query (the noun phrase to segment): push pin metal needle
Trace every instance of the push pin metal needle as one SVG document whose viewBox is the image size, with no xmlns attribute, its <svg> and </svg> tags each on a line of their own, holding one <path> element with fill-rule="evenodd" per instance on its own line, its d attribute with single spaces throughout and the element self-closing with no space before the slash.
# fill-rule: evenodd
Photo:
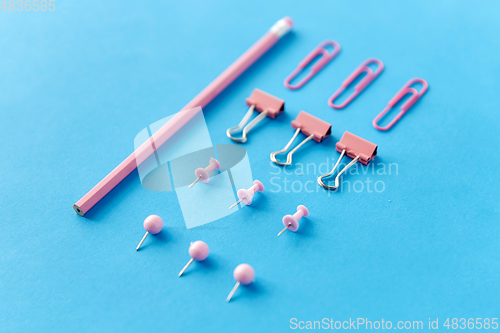
<svg viewBox="0 0 500 333">
<path fill-rule="evenodd" d="M 162 220 L 159 216 L 155 215 L 150 215 L 145 219 L 143 224 L 144 228 L 146 231 L 146 233 L 140 242 L 136 249 L 137 252 L 141 246 L 148 235 L 150 233 L 152 234 L 156 234 L 160 232 L 163 228 L 163 222 Z"/>
<path fill-rule="evenodd" d="M 254 185 L 247 190 L 246 189 L 242 189 L 238 190 L 237 195 L 240 200 L 239 200 L 230 207 L 229 206 L 229 210 L 231 209 L 241 202 L 245 205 L 250 205 L 252 201 L 254 195 L 258 190 L 258 192 L 262 192 L 264 191 L 264 187 L 262 183 L 258 180 L 254 180 Z"/>
<path fill-rule="evenodd" d="M 191 257 L 189 261 L 180 272 L 178 276 L 180 277 L 194 260 L 198 261 L 202 261 L 206 259 L 208 257 L 209 253 L 209 248 L 207 244 L 205 242 L 201 241 L 192 242 L 189 248 L 189 253 Z"/>
<path fill-rule="evenodd" d="M 237 266 L 233 272 L 233 276 L 237 282 L 233 288 L 228 296 L 226 301 L 229 302 L 236 291 L 240 285 L 241 284 L 246 285 L 252 283 L 255 279 L 255 273 L 253 268 L 249 265 L 244 263 Z"/>
<path fill-rule="evenodd" d="M 300 204 L 297 208 L 297 212 L 292 216 L 293 215 L 287 215 L 283 217 L 282 221 L 285 228 L 278 233 L 278 237 L 279 236 L 287 230 L 287 229 L 293 232 L 297 231 L 299 227 L 299 221 L 302 217 L 306 217 L 310 214 L 309 213 L 308 209 L 304 206 Z"/>
<path fill-rule="evenodd" d="M 210 177 L 210 173 L 214 170 L 219 170 L 220 168 L 220 163 L 215 158 L 211 158 L 209 162 L 209 165 L 205 168 L 199 168 L 195 170 L 195 176 L 197 177 L 196 180 L 187 188 L 190 188 L 199 181 L 206 183 L 209 181 Z"/>
</svg>

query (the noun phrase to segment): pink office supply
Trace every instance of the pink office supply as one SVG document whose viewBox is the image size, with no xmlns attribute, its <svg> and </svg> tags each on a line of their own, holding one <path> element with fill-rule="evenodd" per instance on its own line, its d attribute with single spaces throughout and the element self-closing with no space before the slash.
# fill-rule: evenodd
<svg viewBox="0 0 500 333">
<path fill-rule="evenodd" d="M 428 89 L 428 85 L 426 81 L 420 78 L 414 78 L 409 80 L 395 96 L 391 99 L 386 107 L 380 114 L 376 116 L 372 123 L 375 128 L 381 131 L 385 131 L 389 129 L 399 120 Z M 380 119 L 400 100 L 408 93 L 412 94 L 405 103 L 401 106 L 401 110 L 391 122 L 387 126 L 381 127 L 377 124 Z M 420 91 L 417 91 L 415 88 L 409 87 L 415 83 L 421 83 L 422 87 Z"/>
<path fill-rule="evenodd" d="M 232 297 L 237 289 L 240 285 L 241 284 L 246 285 L 251 283 L 255 281 L 255 272 L 253 268 L 249 265 L 244 263 L 237 266 L 233 272 L 233 276 L 234 278 L 237 282 L 228 296 L 226 300 L 228 303 Z"/>
<path fill-rule="evenodd" d="M 358 161 L 366 165 L 377 155 L 378 146 L 358 136 L 346 131 L 343 135 L 341 139 L 336 145 L 336 150 L 341 153 L 341 155 L 330 173 L 318 177 L 318 183 L 324 188 L 330 190 L 334 190 L 338 189 L 340 176 Z M 323 178 L 329 177 L 334 173 L 345 154 L 353 159 L 350 163 L 345 166 L 337 175 L 335 179 L 335 186 L 327 185 L 323 182 Z"/>
<path fill-rule="evenodd" d="M 378 146 L 362 138 L 351 133 L 346 131 L 343 135 L 341 139 L 336 145 L 336 150 L 341 153 L 344 151 L 346 155 L 354 159 L 359 157 L 359 162 L 363 163 L 364 165 L 368 165 L 371 160 L 376 156 Z"/>
<path fill-rule="evenodd" d="M 318 142 L 322 142 L 322 140 L 331 134 L 331 124 L 328 123 L 304 111 L 301 111 L 295 120 L 293 120 L 291 124 L 293 129 L 300 130 L 307 136 L 312 135 L 314 140 Z"/>
<path fill-rule="evenodd" d="M 274 24 L 268 32 L 239 58 L 232 64 L 189 103 L 183 108 L 184 112 L 179 112 L 156 132 L 151 138 L 151 142 L 146 142 L 130 155 L 92 189 L 73 205 L 75 212 L 82 216 L 86 213 L 140 164 L 171 137 L 209 103 L 274 45 L 283 36 L 290 31 L 293 25 L 293 21 L 289 18 L 285 17 Z M 153 141 L 154 145 L 150 145 Z"/>
<path fill-rule="evenodd" d="M 283 224 L 285 227 L 283 230 L 278 233 L 278 237 L 279 236 L 287 230 L 289 230 L 293 232 L 297 231 L 299 227 L 299 221 L 302 217 L 306 217 L 310 214 L 309 213 L 308 209 L 304 206 L 300 204 L 297 208 L 297 212 L 292 216 L 293 215 L 288 215 L 284 216 L 282 220 Z"/>
<path fill-rule="evenodd" d="M 313 77 L 327 64 L 334 59 L 341 49 L 340 45 L 336 42 L 331 40 L 326 40 L 320 44 L 300 62 L 295 70 L 285 79 L 284 84 L 286 88 L 293 90 L 299 89 Z M 314 60 L 319 56 L 319 58 L 312 66 L 311 71 L 298 83 L 294 85 L 289 83 Z M 333 49 L 330 53 L 326 47 L 327 46 L 332 46 Z"/>
<path fill-rule="evenodd" d="M 246 105 L 250 106 L 254 105 L 255 109 L 259 112 L 267 112 L 267 116 L 268 116 L 274 119 L 279 114 L 284 111 L 284 100 L 280 99 L 259 89 L 254 89 L 250 97 L 246 98 Z"/>
<path fill-rule="evenodd" d="M 332 95 L 328 101 L 328 103 L 332 108 L 337 109 L 341 109 L 345 107 L 362 91 L 383 71 L 384 67 L 383 63 L 379 60 L 374 58 L 370 58 L 365 61 L 347 77 L 341 85 L 339 89 Z M 358 82 L 354 88 L 354 92 L 339 105 L 336 105 L 333 103 L 338 96 L 363 72 L 366 72 L 366 75 Z M 377 68 L 374 72 L 368 65 L 373 63 L 377 64 Z"/>
<path fill-rule="evenodd" d="M 204 183 L 208 182 L 210 178 L 210 173 L 215 170 L 219 170 L 220 169 L 220 165 L 219 161 L 214 158 L 210 158 L 208 167 L 202 168 L 197 168 L 195 171 L 196 180 L 187 188 L 191 188 L 196 182 L 200 181 Z"/>
<path fill-rule="evenodd" d="M 263 119 L 267 116 L 274 119 L 276 116 L 284 111 L 284 101 L 259 89 L 254 89 L 250 97 L 246 98 L 246 103 L 250 108 L 237 126 L 227 129 L 226 134 L 229 138 L 238 143 L 243 143 L 247 141 L 247 133 Z M 253 114 L 254 110 L 257 110 L 260 114 L 247 125 L 245 126 Z M 242 138 L 236 138 L 232 136 L 233 133 L 241 131 L 242 130 Z"/>
<path fill-rule="evenodd" d="M 292 154 L 296 151 L 303 145 L 310 140 L 313 139 L 318 142 L 320 142 L 331 134 L 331 124 L 328 123 L 302 110 L 297 117 L 292 123 L 292 128 L 297 130 L 292 138 L 282 150 L 271 153 L 270 158 L 273 163 L 284 166 L 292 164 Z M 296 138 L 301 131 L 308 137 L 288 153 L 286 163 L 280 162 L 276 159 L 276 155 L 286 152 L 290 147 Z"/>
<path fill-rule="evenodd" d="M 159 216 L 155 215 L 150 215 L 145 219 L 143 224 L 144 228 L 146 231 L 146 233 L 140 242 L 136 249 L 137 252 L 149 233 L 154 234 L 158 234 L 163 228 L 163 222 L 161 218 Z"/>
<path fill-rule="evenodd" d="M 245 189 L 241 189 L 237 191 L 237 195 L 240 200 L 235 203 L 230 207 L 228 208 L 230 209 L 237 205 L 237 204 L 241 202 L 245 205 L 250 205 L 252 201 L 254 195 L 258 190 L 258 192 L 262 192 L 264 191 L 264 187 L 262 183 L 258 180 L 254 180 L 254 185 L 247 190 Z"/>
<path fill-rule="evenodd" d="M 180 277 L 194 260 L 198 261 L 202 261 L 206 259 L 208 257 L 209 253 L 209 248 L 207 244 L 205 242 L 201 241 L 196 241 L 192 243 L 191 244 L 189 248 L 189 254 L 191 257 L 190 261 L 183 268 L 178 275 Z"/>
</svg>

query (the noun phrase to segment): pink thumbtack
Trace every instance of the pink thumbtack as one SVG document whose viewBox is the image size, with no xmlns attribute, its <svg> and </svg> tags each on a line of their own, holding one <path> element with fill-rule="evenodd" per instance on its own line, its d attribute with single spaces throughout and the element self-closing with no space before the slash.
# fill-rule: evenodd
<svg viewBox="0 0 500 333">
<path fill-rule="evenodd" d="M 292 216 L 293 215 L 288 215 L 284 216 L 282 220 L 285 227 L 278 235 L 279 236 L 287 230 L 287 229 L 293 232 L 297 231 L 299 227 L 299 221 L 302 217 L 306 217 L 310 214 L 309 213 L 308 209 L 304 206 L 300 204 L 297 208 L 297 212 Z"/>
<path fill-rule="evenodd" d="M 237 266 L 233 272 L 233 276 L 237 282 L 230 293 L 227 298 L 228 303 L 236 291 L 240 284 L 246 285 L 252 283 L 255 279 L 255 273 L 253 268 L 249 265 L 244 263 Z"/>
<path fill-rule="evenodd" d="M 210 158 L 209 165 L 205 168 L 199 168 L 195 170 L 195 176 L 198 178 L 187 188 L 191 188 L 196 182 L 200 181 L 204 183 L 208 182 L 210 178 L 210 173 L 214 170 L 218 170 L 220 169 L 220 165 L 219 161 L 214 158 Z"/>
<path fill-rule="evenodd" d="M 250 205 L 252 201 L 254 195 L 258 190 L 258 192 L 262 192 L 264 191 L 264 187 L 262 183 L 258 180 L 254 180 L 254 185 L 247 190 L 243 189 L 241 189 L 237 191 L 237 195 L 240 200 L 235 203 L 230 207 L 228 208 L 230 209 L 234 207 L 239 203 L 241 202 L 245 205 Z"/>
<path fill-rule="evenodd" d="M 180 272 L 178 276 L 180 277 L 194 260 L 198 261 L 202 261 L 206 259 L 208 257 L 209 253 L 209 248 L 207 244 L 205 242 L 201 241 L 194 241 L 196 242 L 192 242 L 189 248 L 189 254 L 191 257 L 190 261 L 188 262 Z"/>
<path fill-rule="evenodd" d="M 162 220 L 159 216 L 155 215 L 150 215 L 145 219 L 143 224 L 144 228 L 146 231 L 146 233 L 140 242 L 136 249 L 137 252 L 148 235 L 149 233 L 154 234 L 158 234 L 163 228 L 163 222 Z"/>
</svg>

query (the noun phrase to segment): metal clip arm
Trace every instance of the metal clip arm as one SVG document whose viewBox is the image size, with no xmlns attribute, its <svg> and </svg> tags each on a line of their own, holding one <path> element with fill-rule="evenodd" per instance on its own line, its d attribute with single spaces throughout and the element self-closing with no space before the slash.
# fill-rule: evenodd
<svg viewBox="0 0 500 333">
<path fill-rule="evenodd" d="M 245 126 L 251 117 L 255 109 L 255 105 L 251 105 L 251 106 L 243 118 L 237 126 L 227 129 L 226 134 L 230 139 L 234 141 L 239 143 L 243 143 L 247 141 L 247 135 L 250 130 L 254 127 L 263 119 L 267 116 L 268 111 L 266 110 L 262 112 Z M 238 132 L 242 131 L 242 138 L 236 138 L 231 135 L 234 133 Z"/>
<path fill-rule="evenodd" d="M 276 159 L 276 155 L 284 153 L 288 150 L 294 141 L 301 130 L 301 128 L 297 128 L 296 132 L 295 133 L 291 139 L 287 144 L 282 150 L 271 153 L 270 157 L 272 162 L 276 164 L 284 166 L 291 165 L 292 161 L 292 155 L 302 146 L 307 142 L 313 138 L 315 136 L 312 134 L 310 135 L 299 144 L 287 154 L 287 162 L 285 163 L 280 162 Z"/>
<path fill-rule="evenodd" d="M 359 155 L 357 156 L 338 173 L 335 179 L 335 184 L 334 186 L 326 185 L 323 181 L 322 179 L 325 178 L 329 177 L 334 173 L 341 161 L 345 154 L 346 150 L 344 149 L 341 154 L 335 165 L 331 171 L 330 173 L 318 177 L 318 184 L 324 188 L 330 190 L 336 190 L 339 186 L 339 180 L 340 176 L 359 160 Z"/>
</svg>

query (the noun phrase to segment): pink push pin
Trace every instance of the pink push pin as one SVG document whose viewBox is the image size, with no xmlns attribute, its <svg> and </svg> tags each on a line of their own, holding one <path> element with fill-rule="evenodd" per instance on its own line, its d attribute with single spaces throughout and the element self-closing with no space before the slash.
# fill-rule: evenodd
<svg viewBox="0 0 500 333">
<path fill-rule="evenodd" d="M 198 178 L 187 188 L 191 188 L 196 182 L 200 181 L 204 183 L 208 182 L 210 178 L 210 173 L 214 170 L 218 170 L 220 169 L 220 165 L 219 161 L 214 158 L 210 158 L 209 165 L 205 168 L 199 168 L 195 170 L 195 176 Z"/>
<path fill-rule="evenodd" d="M 252 201 L 254 195 L 258 190 L 258 192 L 262 192 L 264 191 L 264 187 L 262 183 L 258 180 L 254 180 L 253 184 L 255 184 L 247 190 L 243 189 L 241 189 L 237 191 L 237 195 L 240 200 L 235 203 L 230 207 L 228 208 L 230 209 L 234 207 L 241 202 L 245 205 L 250 205 Z"/>
<path fill-rule="evenodd" d="M 159 216 L 155 215 L 150 215 L 145 219 L 143 224 L 144 228 L 146 231 L 146 233 L 140 242 L 136 249 L 137 252 L 148 235 L 149 233 L 154 234 L 158 234 L 163 228 L 163 222 L 162 220 Z"/>
<path fill-rule="evenodd" d="M 180 277 L 194 260 L 198 261 L 202 261 L 206 259 L 208 257 L 209 253 L 209 248 L 207 244 L 205 242 L 201 241 L 194 241 L 196 242 L 192 242 L 189 248 L 189 254 L 191 257 L 190 261 L 188 262 L 180 272 L 178 276 Z"/>
<path fill-rule="evenodd" d="M 233 272 L 233 276 L 237 282 L 230 293 L 227 298 L 228 303 L 236 291 L 240 284 L 246 285 L 252 283 L 255 279 L 255 273 L 253 268 L 249 265 L 244 263 L 237 266 Z"/>
<path fill-rule="evenodd" d="M 299 227 L 299 221 L 302 217 L 306 217 L 310 214 L 309 213 L 308 209 L 304 206 L 300 204 L 297 208 L 297 212 L 292 216 L 293 215 L 288 215 L 284 216 L 282 220 L 285 227 L 278 235 L 279 236 L 287 230 L 287 229 L 293 232 L 297 231 Z"/>
</svg>

